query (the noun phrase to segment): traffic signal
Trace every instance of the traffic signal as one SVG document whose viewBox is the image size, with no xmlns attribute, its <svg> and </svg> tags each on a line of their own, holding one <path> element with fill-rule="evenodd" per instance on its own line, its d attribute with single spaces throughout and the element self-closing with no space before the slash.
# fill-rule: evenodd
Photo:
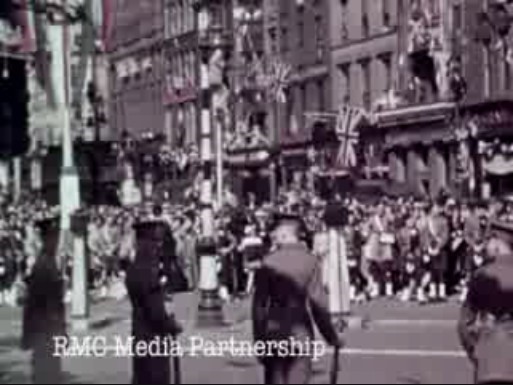
<svg viewBox="0 0 513 385">
<path fill-rule="evenodd" d="M 28 106 L 29 98 L 26 69 L 26 61 L 14 58 L 3 58 L 4 71 L 0 78 L 0 158 L 7 159 L 20 156 L 25 154 L 29 147 L 30 140 L 28 132 Z"/>
</svg>

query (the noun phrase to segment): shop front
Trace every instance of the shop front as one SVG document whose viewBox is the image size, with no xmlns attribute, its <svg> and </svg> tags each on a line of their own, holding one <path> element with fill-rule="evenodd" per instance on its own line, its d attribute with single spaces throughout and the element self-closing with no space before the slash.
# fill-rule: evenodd
<svg viewBox="0 0 513 385">
<path fill-rule="evenodd" d="M 244 203 L 248 203 L 252 194 L 256 199 L 257 203 L 269 202 L 271 199 L 272 166 L 271 168 L 272 158 L 270 149 L 262 147 L 255 149 L 243 149 L 227 152 L 225 157 L 224 164 L 228 172 L 228 182 L 234 194 Z"/>
<path fill-rule="evenodd" d="M 389 182 L 412 195 L 420 197 L 436 197 L 442 190 L 459 197 L 479 197 L 486 198 L 504 194 L 513 190 L 513 185 L 509 181 L 513 171 L 513 131 L 513 100 L 497 100 L 473 104 L 458 105 L 448 102 L 407 107 L 383 112 L 376 115 L 375 125 L 366 129 L 364 146 L 368 147 L 378 142 L 382 144 L 384 162 L 388 168 Z"/>
</svg>

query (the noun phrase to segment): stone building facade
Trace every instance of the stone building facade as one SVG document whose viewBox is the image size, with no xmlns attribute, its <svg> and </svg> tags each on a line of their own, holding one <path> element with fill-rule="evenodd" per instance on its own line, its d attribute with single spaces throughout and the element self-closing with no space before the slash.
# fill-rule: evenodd
<svg viewBox="0 0 513 385">
<path fill-rule="evenodd" d="M 281 149 L 281 172 L 283 185 L 307 186 L 308 181 L 308 152 L 311 140 L 311 132 L 312 126 L 308 114 L 330 111 L 331 106 L 330 77 L 330 36 L 329 32 L 330 20 L 330 2 L 323 0 L 300 0 L 279 1 L 279 26 L 278 31 L 280 55 L 281 59 L 292 67 L 287 90 L 285 103 L 279 106 L 279 118 L 278 136 Z"/>
<path fill-rule="evenodd" d="M 330 107 L 336 111 L 340 105 L 345 104 L 364 108 L 369 111 L 373 109 L 375 102 L 392 90 L 397 88 L 399 79 L 398 72 L 400 57 L 398 41 L 398 32 L 399 28 L 398 17 L 399 0 L 384 0 L 374 1 L 364 0 L 358 1 L 342 0 L 329 2 L 330 6 L 330 17 L 329 30 L 331 53 L 330 73 L 332 80 L 330 89 L 332 102 Z"/>
<path fill-rule="evenodd" d="M 184 146 L 192 143 L 196 145 L 198 134 L 197 130 L 198 124 L 198 68 L 199 63 L 196 28 L 195 23 L 195 12 L 191 0 L 172 0 L 165 3 L 164 16 L 164 44 L 163 55 L 164 77 L 163 104 L 165 108 L 165 127 L 164 131 L 171 142 L 173 146 Z"/>
<path fill-rule="evenodd" d="M 108 51 L 110 66 L 110 127 L 118 136 L 124 131 L 138 138 L 144 132 L 164 133 L 165 125 L 165 109 L 163 103 L 163 95 L 165 75 L 162 50 L 164 38 L 164 2 L 151 0 L 118 0 L 116 4 L 116 16 Z"/>
<path fill-rule="evenodd" d="M 479 197 L 502 193 L 505 188 L 504 181 L 500 181 L 513 170 L 508 154 L 504 153 L 511 140 L 504 128 L 511 124 L 510 98 L 507 94 L 511 86 L 511 65 L 508 55 L 507 38 L 501 38 L 497 32 L 487 28 L 498 23 L 484 24 L 479 22 L 484 12 L 492 19 L 497 11 L 493 3 L 479 0 L 421 1 L 404 2 L 399 21 L 399 45 L 404 69 L 401 73 L 400 104 L 375 114 L 375 124 L 362 130 L 366 149 L 379 146 L 379 155 L 389 168 L 389 178 L 392 184 L 414 195 L 435 197 L 442 190 L 451 192 L 458 196 L 472 196 Z M 490 134 L 502 144 L 502 148 L 490 142 Z M 499 13 L 509 8 L 500 6 Z"/>
</svg>

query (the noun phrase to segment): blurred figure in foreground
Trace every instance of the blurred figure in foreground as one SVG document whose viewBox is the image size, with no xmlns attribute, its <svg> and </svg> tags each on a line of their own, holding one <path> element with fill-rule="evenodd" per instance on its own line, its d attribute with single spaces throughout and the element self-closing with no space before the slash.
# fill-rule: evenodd
<svg viewBox="0 0 513 385">
<path fill-rule="evenodd" d="M 487 244 L 487 255 L 491 258 L 491 262 L 480 268 L 470 280 L 468 294 L 461 311 L 458 330 L 462 344 L 474 366 L 475 372 L 475 382 L 479 384 L 513 384 L 513 223 L 497 222 L 491 224 L 491 237 Z"/>
<path fill-rule="evenodd" d="M 135 260 L 128 269 L 126 282 L 130 300 L 132 305 L 132 331 L 134 339 L 134 350 L 139 342 L 149 343 L 160 339 L 164 350 L 165 341 L 181 332 L 181 327 L 172 315 L 168 314 L 165 306 L 166 290 L 161 280 L 162 264 L 167 262 L 167 246 L 173 236 L 167 224 L 160 219 L 161 209 L 157 208 L 152 219 L 135 225 L 136 241 L 136 253 Z M 171 367 L 169 357 L 152 356 L 148 353 L 147 355 L 138 355 L 133 358 L 133 384 L 169 384 L 171 379 Z"/>
<path fill-rule="evenodd" d="M 32 351 L 32 382 L 36 384 L 58 384 L 63 382 L 61 358 L 54 355 L 54 337 L 61 337 L 66 335 L 66 320 L 64 300 L 64 280 L 55 257 L 58 221 L 50 219 L 44 221 L 40 224 L 42 236 L 45 240 L 45 246 L 43 251 L 38 257 L 28 277 L 27 284 L 27 294 L 23 316 L 22 349 Z"/>
<path fill-rule="evenodd" d="M 308 383 L 312 374 L 312 355 L 296 355 L 297 344 L 301 344 L 301 349 L 314 338 L 313 322 L 317 325 L 318 329 L 329 344 L 337 348 L 341 347 L 342 343 L 332 323 L 328 307 L 328 296 L 322 281 L 322 266 L 318 259 L 309 252 L 305 244 L 300 241 L 301 225 L 299 219 L 290 217 L 280 219 L 274 232 L 274 238 L 277 243 L 277 249 L 265 258 L 262 266 L 255 274 L 255 291 L 253 301 L 253 332 L 255 341 L 273 342 L 275 346 L 286 346 L 288 354 L 284 355 L 277 351 L 268 351 L 266 357 L 261 358 L 266 384 L 301 384 Z"/>
</svg>

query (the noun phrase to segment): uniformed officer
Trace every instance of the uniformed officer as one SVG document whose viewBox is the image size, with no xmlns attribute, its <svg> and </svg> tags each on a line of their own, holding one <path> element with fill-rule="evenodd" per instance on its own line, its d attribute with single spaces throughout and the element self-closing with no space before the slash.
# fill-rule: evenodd
<svg viewBox="0 0 513 385">
<path fill-rule="evenodd" d="M 490 229 L 491 233 L 486 249 L 487 254 L 490 258 L 491 262 L 478 270 L 470 282 L 467 298 L 463 305 L 460 317 L 458 330 L 462 344 L 475 368 L 475 382 L 481 384 L 487 384 L 513 383 L 513 223 L 501 222 L 492 222 Z"/>
<path fill-rule="evenodd" d="M 308 383 L 312 373 L 311 355 L 297 355 L 288 341 L 293 340 L 306 345 L 314 336 L 313 325 L 314 321 L 323 336 L 329 344 L 338 348 L 343 344 L 332 323 L 328 307 L 328 297 L 322 282 L 322 267 L 318 259 L 309 252 L 305 244 L 300 241 L 300 221 L 293 217 L 280 217 L 274 232 L 274 238 L 278 244 L 277 249 L 265 258 L 262 267 L 257 271 L 255 279 L 255 291 L 253 301 L 253 333 L 256 341 L 272 342 L 288 348 L 289 355 L 279 355 L 277 351 L 267 352 L 267 356 L 259 361 L 264 365 L 265 384 L 295 384 Z"/>
<path fill-rule="evenodd" d="M 64 279 L 55 257 L 58 239 L 58 220 L 54 218 L 49 218 L 38 223 L 41 230 L 41 234 L 45 242 L 41 253 L 38 257 L 27 280 L 27 295 L 25 303 L 23 317 L 22 348 L 26 350 L 32 351 L 32 364 L 33 370 L 32 375 L 33 383 L 40 384 L 57 384 L 62 382 L 61 358 L 54 355 L 54 337 L 61 337 L 66 335 L 66 321 L 64 299 Z"/>
<path fill-rule="evenodd" d="M 134 349 L 139 342 L 150 343 L 161 343 L 164 350 L 166 343 L 170 343 L 169 337 L 176 335 L 181 332 L 181 327 L 174 317 L 166 312 L 165 303 L 165 289 L 161 281 L 162 263 L 166 262 L 166 249 L 169 241 L 173 237 L 166 223 L 154 217 L 160 217 L 161 211 L 160 207 L 156 207 L 155 216 L 135 225 L 136 241 L 136 255 L 135 260 L 128 269 L 126 282 L 129 296 L 132 306 L 132 331 L 134 339 Z M 133 384 L 170 384 L 171 369 L 169 357 L 152 357 L 149 353 L 145 355 L 138 355 L 133 358 Z"/>
</svg>

